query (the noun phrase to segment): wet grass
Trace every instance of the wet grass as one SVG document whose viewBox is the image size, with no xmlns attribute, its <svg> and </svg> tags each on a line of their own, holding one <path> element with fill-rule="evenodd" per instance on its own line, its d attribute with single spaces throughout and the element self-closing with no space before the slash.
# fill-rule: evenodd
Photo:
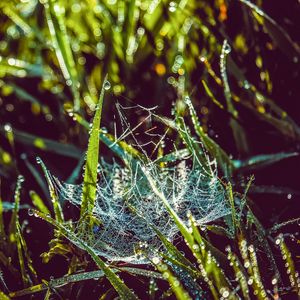
<svg viewBox="0 0 300 300">
<path fill-rule="evenodd" d="M 298 23 L 292 13 L 285 16 L 286 23 L 272 16 L 272 10 L 260 1 L 216 1 L 209 3 L 202 1 L 79 1 L 45 0 L 39 1 L 8 1 L 0 4 L 0 171 L 1 181 L 0 214 L 0 298 L 41 299 L 173 299 L 299 299 L 298 256 L 299 186 L 293 171 L 299 167 L 299 113 L 297 109 L 299 41 L 293 31 Z M 118 216 L 135 215 L 150 228 L 156 240 L 144 239 L 128 229 L 124 220 L 124 235 L 138 239 L 134 243 L 135 263 L 110 259 L 97 251 L 96 243 L 106 243 L 98 238 L 105 223 L 95 211 L 101 194 L 101 178 L 112 178 L 106 189 L 112 187 L 111 202 L 121 186 L 124 204 Z M 215 205 L 228 212 L 213 216 L 208 214 L 199 221 L 198 214 L 201 209 L 194 206 L 192 197 L 184 201 L 176 194 L 179 186 L 189 186 L 184 177 L 199 171 L 204 181 L 217 182 L 219 197 Z M 157 222 L 147 218 L 135 201 L 138 192 L 146 205 L 151 200 L 175 228 L 176 234 L 167 236 Z M 67 202 L 62 182 L 81 185 Z M 173 198 L 167 193 L 161 175 L 167 177 L 174 190 Z M 178 180 L 168 175 L 175 168 L 182 175 Z M 130 177 L 115 174 L 104 176 L 117 169 Z M 299 3 L 291 0 L 291 7 L 299 11 Z M 182 212 L 187 202 L 193 209 Z M 105 245 L 108 250 L 115 245 L 113 241 Z M 183 160 L 187 164 L 183 171 L 179 166 Z"/>
</svg>

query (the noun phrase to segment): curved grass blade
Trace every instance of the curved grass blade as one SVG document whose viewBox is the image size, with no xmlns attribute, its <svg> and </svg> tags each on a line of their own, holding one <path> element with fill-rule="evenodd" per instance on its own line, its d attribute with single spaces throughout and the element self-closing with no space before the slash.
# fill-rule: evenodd
<svg viewBox="0 0 300 300">
<path fill-rule="evenodd" d="M 21 275 L 23 282 L 25 286 L 29 284 L 30 282 L 30 278 L 29 278 L 25 268 L 25 263 L 22 250 L 21 237 L 21 233 L 18 227 L 20 226 L 19 223 L 19 216 L 18 216 L 20 205 L 20 196 L 22 184 L 23 180 L 24 182 L 24 177 L 21 175 L 19 175 L 17 181 L 15 193 L 14 198 L 14 207 L 11 218 L 9 226 L 9 233 L 8 235 L 10 243 L 10 248 L 12 252 L 14 248 L 16 245 Z"/>
<path fill-rule="evenodd" d="M 249 193 L 254 194 L 264 194 L 283 195 L 289 195 L 289 194 L 293 195 L 300 196 L 300 191 L 286 187 L 282 186 L 268 185 L 258 185 L 252 184 L 249 190 Z"/>
<path fill-rule="evenodd" d="M 285 262 L 285 266 L 287 270 L 287 274 L 291 274 L 289 276 L 290 285 L 295 289 L 299 300 L 300 294 L 300 288 L 298 284 L 297 285 L 298 281 L 299 274 L 296 266 L 292 257 L 292 255 L 284 240 L 283 236 L 281 233 L 276 240 L 276 244 L 280 247 L 281 254 Z"/>
<path fill-rule="evenodd" d="M 79 84 L 78 76 L 75 63 L 71 49 L 69 37 L 68 37 L 65 23 L 64 10 L 59 1 L 53 0 L 45 0 L 44 4 L 48 26 L 52 40 L 53 47 L 55 51 L 61 70 L 68 86 L 70 86 L 74 97 L 74 109 L 75 111 L 79 110 L 80 106 L 80 95 L 78 90 Z"/>
<path fill-rule="evenodd" d="M 45 196 L 48 196 L 48 189 L 47 185 L 41 175 L 33 165 L 29 161 L 26 154 L 22 154 L 21 157 L 25 163 L 25 164 L 31 173 L 42 190 Z M 48 203 L 51 204 L 51 202 Z"/>
<path fill-rule="evenodd" d="M 146 270 L 138 268 L 130 267 L 117 267 L 119 268 L 114 270 L 118 271 L 116 270 L 127 272 L 133 275 L 140 275 L 146 277 L 160 279 L 164 279 L 162 275 L 160 273 L 153 271 Z"/>
<path fill-rule="evenodd" d="M 6 239 L 6 235 L 4 227 L 3 212 L 4 212 L 2 196 L 1 195 L 1 177 L 0 179 L 0 236 L 1 240 L 5 240 Z"/>
<path fill-rule="evenodd" d="M 216 104 L 219 108 L 223 110 L 224 108 L 223 104 L 222 104 L 217 100 L 208 86 L 204 80 L 202 80 L 202 83 L 205 90 L 210 99 L 212 100 L 214 104 Z"/>
<path fill-rule="evenodd" d="M 16 230 L 15 237 L 17 248 L 18 257 L 23 284 L 26 286 L 27 286 L 32 283 L 31 282 L 30 278 L 26 271 L 25 261 L 22 249 L 22 240 L 24 243 L 24 240 L 22 236 L 22 233 L 20 229 L 20 225 L 18 220 L 17 219 L 16 226 Z M 32 269 L 34 275 L 36 276 L 34 269 Z"/>
<path fill-rule="evenodd" d="M 238 102 L 253 113 L 260 119 L 265 122 L 268 123 L 283 135 L 288 137 L 293 140 L 300 140 L 300 131 L 299 127 L 292 118 L 273 101 L 265 96 L 260 92 L 258 92 L 254 85 L 250 84 L 251 88 L 251 93 L 260 103 L 262 99 L 270 108 L 271 112 L 260 113 L 249 101 L 246 101 L 238 97 L 236 94 L 232 93 L 233 99 Z M 238 67 L 233 60 L 229 56 L 228 61 L 228 69 L 237 80 L 243 82 L 247 81 L 249 85 L 249 83 L 243 73 Z M 209 73 L 218 85 L 221 86 L 222 82 L 220 78 L 216 75 L 212 68 L 210 64 L 205 63 Z"/>
<path fill-rule="evenodd" d="M 48 106 L 44 104 L 38 99 L 27 91 L 21 87 L 13 83 L 9 83 L 8 86 L 12 87 L 14 92 L 17 97 L 21 100 L 27 101 L 35 105 L 37 105 L 41 108 L 43 112 L 49 112 L 50 110 L 49 106 Z"/>
<path fill-rule="evenodd" d="M 155 257 L 152 261 L 155 266 L 159 272 L 160 271 L 162 273 L 164 278 L 168 281 L 170 286 L 176 297 L 176 299 L 181 300 L 190 300 L 192 299 L 184 288 L 183 286 L 177 278 L 170 269 L 167 264 L 163 262 L 159 259 Z"/>
<path fill-rule="evenodd" d="M 284 159 L 285 159 L 299 155 L 299 153 L 295 152 L 285 153 L 287 152 L 279 152 L 281 153 L 271 154 L 266 154 L 254 156 L 248 159 L 244 160 L 233 160 L 233 163 L 236 169 L 240 170 L 238 171 L 244 170 L 248 171 L 253 169 L 257 170 L 258 169 L 266 166 L 271 165 Z"/>
<path fill-rule="evenodd" d="M 38 276 L 33 264 L 31 257 L 30 257 L 27 245 L 22 233 L 20 225 L 18 221 L 17 228 L 17 236 L 20 244 L 23 250 L 25 258 L 26 258 L 27 266 L 31 273 L 33 277 L 34 282 L 36 283 L 38 279 Z"/>
<path fill-rule="evenodd" d="M 293 218 L 295 219 L 291 219 L 282 223 L 276 224 L 271 228 L 268 231 L 269 234 L 271 234 L 275 233 L 284 227 L 290 225 L 297 223 L 299 223 L 300 219 L 300 218 Z"/>
<path fill-rule="evenodd" d="M 191 215 L 192 233 L 193 237 L 195 241 L 191 249 L 193 253 L 197 258 L 199 263 L 200 269 L 204 270 L 205 275 L 209 281 L 209 285 L 215 298 L 217 292 L 221 296 L 226 290 L 226 293 L 234 295 L 234 292 L 231 287 L 230 282 L 223 272 L 214 256 L 208 248 L 197 227 L 195 222 Z M 216 289 L 212 289 L 212 284 Z"/>
<path fill-rule="evenodd" d="M 205 147 L 212 157 L 216 158 L 217 161 L 219 166 L 221 166 L 225 176 L 229 176 L 231 175 L 234 168 L 233 164 L 231 160 L 225 151 L 212 139 L 204 132 L 196 113 L 196 112 L 192 103 L 189 97 L 185 97 L 185 101 L 189 109 L 190 114 L 194 127 L 196 133 L 199 137 Z"/>
<path fill-rule="evenodd" d="M 220 60 L 220 71 L 224 88 L 224 95 L 226 100 L 227 106 L 227 111 L 231 114 L 230 122 L 230 126 L 238 149 L 241 154 L 246 154 L 248 151 L 248 143 L 246 135 L 244 130 L 240 124 L 237 121 L 239 114 L 233 105 L 232 96 L 229 84 L 228 79 L 226 68 L 226 59 L 231 50 L 231 48 L 227 40 L 224 40 L 221 53 Z"/>
<path fill-rule="evenodd" d="M 289 57 L 293 62 L 298 62 L 299 58 L 300 50 L 299 46 L 295 43 L 292 40 L 285 30 L 273 19 L 263 11 L 257 6 L 251 2 L 247 0 L 238 0 L 245 5 L 253 11 L 254 15 L 259 22 L 259 23 L 263 23 L 255 16 L 259 16 L 263 18 L 264 22 L 263 24 L 270 36 L 273 40 L 276 45 L 281 49 L 283 53 Z"/>
<path fill-rule="evenodd" d="M 274 256 L 272 252 L 271 248 L 267 239 L 267 232 L 259 221 L 255 216 L 250 207 L 247 204 L 248 211 L 247 218 L 247 222 L 251 225 L 249 226 L 254 225 L 256 229 L 256 234 L 258 238 L 260 245 L 262 245 L 265 252 L 266 252 L 269 259 L 270 264 L 275 274 L 275 275 L 279 282 L 283 282 Z"/>
<path fill-rule="evenodd" d="M 26 61 L 14 58 L 15 57 L 3 58 L 0 54 L 0 57 L 1 77 L 6 74 L 21 78 L 28 77 L 41 77 L 44 75 L 44 71 L 41 64 L 32 64 Z"/>
<path fill-rule="evenodd" d="M 200 270 L 202 275 L 203 279 L 209 283 L 209 287 L 214 298 L 218 300 L 220 295 L 218 290 L 211 280 L 207 275 L 206 267 L 210 269 L 211 267 L 207 262 L 206 266 L 207 255 L 206 250 L 201 248 L 204 244 L 202 240 L 198 237 L 201 235 L 194 235 L 197 226 L 193 223 L 192 232 L 183 222 L 174 210 L 173 210 L 164 194 L 158 189 L 154 180 L 147 170 L 143 166 L 141 168 L 147 179 L 153 191 L 160 199 L 173 220 L 176 224 L 179 230 L 184 238 L 186 243 L 199 263 Z M 228 280 L 225 276 L 221 271 L 221 269 L 217 267 L 218 275 L 214 277 L 217 283 L 221 283 L 222 285 L 218 287 L 226 288 L 230 293 L 231 287 Z M 212 256 L 209 255 L 211 260 Z"/>
<path fill-rule="evenodd" d="M 42 160 L 38 157 L 37 158 L 37 163 L 41 165 L 47 181 L 50 195 L 56 220 L 59 222 L 63 222 L 64 218 L 62 209 L 59 200 L 59 196 L 58 198 L 57 192 L 53 184 L 53 182 L 50 174 Z"/>
<path fill-rule="evenodd" d="M 12 298 L 19 297 L 41 292 L 47 290 L 50 286 L 53 288 L 57 288 L 73 283 L 85 281 L 85 280 L 98 279 L 102 278 L 105 274 L 101 269 L 96 271 L 84 272 L 76 274 L 69 275 L 54 279 L 51 279 L 47 284 L 45 283 L 38 284 L 22 290 L 12 292 L 8 295 Z M 160 273 L 152 271 L 144 270 L 135 268 L 127 267 L 122 267 L 118 269 L 111 269 L 116 272 L 124 271 L 133 274 L 154 278 L 163 279 Z"/>
<path fill-rule="evenodd" d="M 62 235 L 63 235 L 72 243 L 79 246 L 86 251 L 97 265 L 103 272 L 106 277 L 118 293 L 121 299 L 138 299 L 137 297 L 124 283 L 106 263 L 96 254 L 92 248 L 79 238 L 78 238 L 76 234 L 71 231 L 63 225 L 50 217 L 50 216 L 44 214 L 38 211 L 34 210 L 34 215 L 41 218 L 58 229 Z"/>
<path fill-rule="evenodd" d="M 20 13 L 16 11 L 15 6 L 11 5 L 13 4 L 9 2 L 3 3 L 3 1 L 0 5 L 0 8 L 6 16 L 10 18 L 16 25 L 20 27 L 26 36 L 30 36 L 33 32 L 33 31 L 30 25 L 27 23 L 25 19 Z"/>
<path fill-rule="evenodd" d="M 184 119 L 181 117 L 177 116 L 176 119 L 176 127 L 180 135 L 180 136 L 184 143 L 187 147 L 191 154 L 193 155 L 201 169 L 205 172 L 210 176 L 213 174 L 207 155 L 203 150 L 198 142 L 193 138 L 189 129 L 186 125 Z"/>
<path fill-rule="evenodd" d="M 69 144 L 64 144 L 45 138 L 33 135 L 19 130 L 13 129 L 14 137 L 15 141 L 23 144 L 28 145 L 35 147 L 44 151 L 47 151 L 59 154 L 65 156 L 78 159 L 81 157 L 82 153 L 80 149 L 73 145 Z M 0 126 L 0 133 L 4 135 L 7 133 L 4 127 L 5 126 Z"/>
<path fill-rule="evenodd" d="M 236 277 L 236 279 L 239 283 L 243 296 L 245 300 L 250 300 L 249 291 L 249 289 L 246 275 L 240 262 L 238 257 L 232 251 L 230 247 L 227 247 L 226 251 L 228 252 L 228 260 L 229 260 Z"/>
<path fill-rule="evenodd" d="M 187 268 L 191 273 L 195 273 L 193 274 L 194 276 L 198 271 L 188 259 L 169 241 L 168 240 L 156 227 L 153 227 L 153 229 L 156 233 L 164 245 L 168 252 L 172 257 L 174 259 Z"/>
<path fill-rule="evenodd" d="M 48 284 L 44 283 L 33 286 L 30 287 L 22 290 L 11 292 L 9 295 L 11 298 L 24 296 L 29 295 L 47 290 L 49 288 L 49 284 L 52 288 L 56 288 L 61 287 L 70 283 L 73 283 L 91 279 L 100 278 L 104 276 L 104 275 L 103 271 L 99 270 L 99 271 L 86 272 L 77 274 L 70 275 L 55 279 L 51 279 Z"/>
<path fill-rule="evenodd" d="M 22 184 L 23 180 L 24 182 L 24 177 L 21 175 L 19 175 L 17 181 L 15 193 L 14 198 L 14 210 L 13 210 L 9 226 L 9 239 L 11 243 L 15 243 L 16 241 L 17 226 L 18 220 L 18 215 L 20 204 L 20 195 Z"/>
<path fill-rule="evenodd" d="M 46 214 L 50 214 L 50 212 L 46 205 L 45 205 L 43 201 L 40 197 L 35 191 L 31 190 L 30 192 L 29 190 L 30 199 L 31 197 L 32 202 L 37 209 L 42 212 Z"/>
</svg>

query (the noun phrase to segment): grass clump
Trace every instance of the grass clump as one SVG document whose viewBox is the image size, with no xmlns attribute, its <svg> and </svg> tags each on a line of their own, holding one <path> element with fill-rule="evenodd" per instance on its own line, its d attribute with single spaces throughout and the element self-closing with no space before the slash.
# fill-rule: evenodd
<svg viewBox="0 0 300 300">
<path fill-rule="evenodd" d="M 0 4 L 0 140 L 0 168 L 1 186 L 0 209 L 0 299 L 11 299 L 286 299 L 299 298 L 299 281 L 297 253 L 299 212 L 296 204 L 299 197 L 299 188 L 293 172 L 298 172 L 299 114 L 296 108 L 299 53 L 298 36 L 294 33 L 298 20 L 279 3 L 271 7 L 261 1 L 135 1 L 65 1 L 61 0 L 23 1 L 14 0 Z M 282 11 L 284 22 L 274 7 Z M 295 2 L 290 5 L 296 10 L 299 4 Z"/>
</svg>

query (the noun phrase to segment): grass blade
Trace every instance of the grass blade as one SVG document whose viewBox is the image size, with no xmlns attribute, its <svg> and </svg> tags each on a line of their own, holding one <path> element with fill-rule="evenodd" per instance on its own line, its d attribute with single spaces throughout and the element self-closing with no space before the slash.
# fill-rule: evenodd
<svg viewBox="0 0 300 300">
<path fill-rule="evenodd" d="M 206 250 L 199 251 L 199 250 L 203 244 L 202 239 L 199 238 L 199 234 L 194 236 L 193 233 L 196 229 L 196 225 L 192 224 L 192 231 L 187 227 L 174 210 L 173 210 L 164 194 L 158 189 L 154 180 L 147 170 L 143 167 L 141 167 L 153 191 L 159 198 L 169 213 L 171 218 L 173 219 L 184 238 L 186 243 L 199 263 L 201 274 L 203 278 L 208 284 L 214 299 L 219 299 L 219 293 L 218 291 L 212 282 L 207 276 L 207 271 L 206 267 L 210 270 L 209 264 L 204 263 L 207 258 Z M 222 282 L 222 287 L 231 292 L 231 288 L 226 277 L 219 268 L 218 277 L 216 275 L 217 282 Z M 200 245 L 196 244 L 200 242 Z M 210 260 L 212 257 L 210 254 Z"/>
<path fill-rule="evenodd" d="M 97 255 L 92 248 L 79 238 L 78 238 L 76 234 L 71 231 L 62 224 L 53 219 L 49 216 L 42 213 L 38 211 L 34 211 L 34 215 L 41 218 L 56 227 L 60 232 L 63 235 L 71 242 L 83 249 L 88 253 L 97 265 L 104 273 L 107 278 L 118 293 L 121 299 L 138 299 L 137 297 L 124 283 L 106 263 L 99 257 Z"/>
<path fill-rule="evenodd" d="M 31 190 L 29 193 L 31 198 L 32 202 L 37 209 L 42 212 L 46 214 L 50 214 L 50 212 L 46 205 L 45 205 L 43 201 L 40 197 L 36 192 Z"/>
<path fill-rule="evenodd" d="M 241 170 L 245 170 L 247 171 L 253 169 L 257 170 L 258 169 L 266 166 L 271 165 L 284 159 L 285 159 L 299 155 L 299 153 L 295 152 L 285 153 L 287 152 L 279 152 L 281 153 L 271 154 L 264 154 L 251 157 L 248 159 L 242 161 L 240 160 L 234 160 L 233 163 L 237 169 Z"/>
<path fill-rule="evenodd" d="M 231 92 L 228 80 L 226 68 L 226 59 L 231 50 L 231 48 L 227 40 L 224 40 L 221 53 L 220 60 L 220 71 L 223 83 L 224 89 L 224 93 L 227 105 L 227 110 L 230 114 L 232 116 L 230 120 L 230 127 L 232 128 L 232 132 L 238 149 L 241 154 L 246 154 L 248 151 L 248 143 L 245 132 L 242 127 L 237 121 L 239 114 L 233 105 Z"/>
<path fill-rule="evenodd" d="M 42 168 L 46 178 L 48 185 L 50 196 L 53 206 L 55 217 L 57 221 L 62 222 L 63 222 L 64 218 L 62 210 L 57 193 L 52 181 L 51 176 L 45 165 L 42 160 L 38 157 L 37 158 L 37 163 L 41 165 Z"/>
<path fill-rule="evenodd" d="M 82 153 L 79 148 L 73 145 L 63 144 L 59 142 L 45 138 L 33 135 L 19 130 L 13 129 L 13 132 L 15 141 L 26 145 L 29 145 L 42 150 L 51 152 L 65 156 L 75 158 L 77 159 L 81 157 Z M 4 135 L 8 133 L 6 131 L 4 127 L 4 126 L 0 126 L 0 133 Z"/>
<path fill-rule="evenodd" d="M 9 239 L 11 243 L 15 243 L 16 241 L 17 226 L 18 220 L 18 215 L 20 204 L 20 195 L 22 183 L 24 180 L 24 179 L 22 175 L 19 175 L 17 181 L 15 193 L 14 198 L 14 209 L 11 218 L 9 226 Z"/>
<path fill-rule="evenodd" d="M 169 266 L 160 260 L 155 258 L 152 261 L 156 268 L 162 273 L 164 278 L 168 281 L 176 297 L 176 299 L 181 300 L 190 300 L 192 299 L 177 278 L 170 270 L 168 267 Z"/>
<path fill-rule="evenodd" d="M 26 271 L 24 255 L 23 254 L 22 248 L 21 237 L 22 233 L 21 233 L 19 221 L 17 219 L 16 226 L 16 232 L 15 236 L 17 248 L 18 257 L 20 268 L 23 284 L 26 286 L 31 283 L 30 277 L 28 275 Z"/>
<path fill-rule="evenodd" d="M 257 6 L 251 2 L 247 0 L 238 0 L 246 6 L 251 9 L 259 23 L 262 23 L 273 40 L 276 45 L 280 48 L 282 52 L 295 62 L 298 62 L 300 51 L 300 49 L 298 45 L 292 41 L 292 40 L 285 30 L 273 19 L 263 11 Z M 264 22 L 263 23 L 258 17 L 262 17 Z"/>
<path fill-rule="evenodd" d="M 85 217 L 92 214 L 94 206 L 96 194 L 97 172 L 99 157 L 99 139 L 100 127 L 105 88 L 107 84 L 107 75 L 104 79 L 101 90 L 94 117 L 90 134 L 86 159 L 84 176 L 81 208 L 80 215 L 81 221 Z"/>
<path fill-rule="evenodd" d="M 189 109 L 190 114 L 194 127 L 196 133 L 207 150 L 211 155 L 213 157 L 217 159 L 218 165 L 222 167 L 225 176 L 230 176 L 234 168 L 232 162 L 226 152 L 212 139 L 204 132 L 192 103 L 189 97 L 185 97 L 185 101 Z"/>
<path fill-rule="evenodd" d="M 6 239 L 5 228 L 4 230 L 3 209 L 3 202 L 1 194 L 1 178 L 0 181 L 0 236 L 1 240 L 5 240 Z"/>
<path fill-rule="evenodd" d="M 44 4 L 48 26 L 52 40 L 52 42 L 59 64 L 67 85 L 70 86 L 74 97 L 74 109 L 75 111 L 79 110 L 80 106 L 80 96 L 78 91 L 79 83 L 78 76 L 72 52 L 70 45 L 71 44 L 67 34 L 64 15 L 64 9 L 58 1 L 54 0 L 48 0 Z"/>
</svg>

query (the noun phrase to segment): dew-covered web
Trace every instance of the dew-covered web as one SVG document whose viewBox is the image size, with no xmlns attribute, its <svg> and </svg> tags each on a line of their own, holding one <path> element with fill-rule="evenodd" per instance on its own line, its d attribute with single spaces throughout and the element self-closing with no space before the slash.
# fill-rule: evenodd
<svg viewBox="0 0 300 300">
<path fill-rule="evenodd" d="M 136 148 L 146 156 L 151 157 L 158 147 L 165 147 L 166 137 L 168 130 L 167 128 L 163 134 L 159 127 L 162 127 L 162 123 L 154 122 L 155 111 L 157 107 L 146 108 L 138 105 L 132 106 L 123 106 L 119 103 L 116 103 L 116 107 L 120 123 L 121 133 L 117 136 L 117 123 L 114 128 L 115 130 L 115 136 L 116 142 L 119 141 L 124 140 L 132 146 Z M 135 121 L 130 123 L 126 115 L 127 111 L 136 116 Z"/>
<path fill-rule="evenodd" d="M 146 260 L 138 255 L 140 244 L 148 245 L 149 255 L 151 257 L 151 249 L 162 250 L 162 244 L 153 228 L 157 229 L 172 242 L 178 234 L 178 228 L 172 220 L 160 198 L 153 191 L 147 177 L 149 173 L 156 186 L 164 195 L 173 209 L 186 224 L 188 223 L 187 213 L 191 212 L 199 225 L 215 220 L 229 213 L 225 191 L 217 176 L 217 170 L 215 162 L 211 162 L 212 173 L 205 172 L 200 163 L 196 163 L 189 167 L 186 158 L 170 167 L 162 166 L 150 160 L 144 161 L 138 161 L 134 159 L 125 166 L 117 162 L 109 163 L 102 160 L 99 170 L 99 181 L 97 187 L 96 203 L 93 211 L 95 218 L 99 220 L 99 226 L 95 226 L 94 234 L 84 235 L 80 237 L 93 248 L 96 253 L 112 261 L 121 261 L 135 263 L 146 263 Z M 61 197 L 77 206 L 80 206 L 82 185 L 62 184 L 55 180 Z M 123 136 L 119 136 L 118 140 L 123 140 L 127 135 L 131 138 L 137 147 L 146 155 L 145 147 L 138 142 L 137 128 L 142 128 L 143 124 L 138 124 L 132 130 L 127 126 L 131 125 L 120 110 L 123 129 Z M 151 134 L 155 142 L 152 150 L 157 148 L 157 143 L 162 143 L 162 136 L 151 130 Z M 152 111 L 148 109 L 145 120 L 150 120 Z M 147 170 L 147 176 L 144 173 L 143 169 Z"/>
</svg>

